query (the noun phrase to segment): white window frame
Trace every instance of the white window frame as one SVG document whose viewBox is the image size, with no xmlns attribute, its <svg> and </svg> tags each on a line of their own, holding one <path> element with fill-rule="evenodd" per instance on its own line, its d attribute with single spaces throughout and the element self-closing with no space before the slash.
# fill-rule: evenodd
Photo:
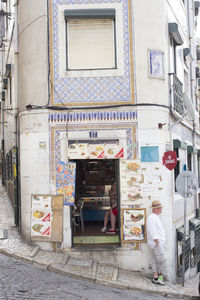
<svg viewBox="0 0 200 300">
<path fill-rule="evenodd" d="M 66 23 L 66 67 L 67 71 L 86 70 L 113 69 L 117 67 L 116 54 L 116 41 L 115 18 L 115 9 L 101 9 L 91 9 L 67 10 L 64 12 Z M 103 50 L 102 46 L 101 46 L 104 42 L 105 35 L 101 34 L 100 39 L 100 43 L 96 36 L 94 37 L 95 30 L 104 30 L 104 25 L 106 23 L 110 26 L 107 30 L 107 34 L 109 34 L 108 45 L 109 43 L 109 50 L 105 54 L 108 60 L 104 59 L 99 61 L 97 55 L 95 58 L 95 52 L 100 57 L 104 56 L 102 50 L 101 52 L 99 46 Z M 79 36 L 79 40 L 73 38 L 74 34 L 80 34 L 81 26 L 88 28 L 85 35 L 85 31 L 82 32 L 83 36 Z M 80 42 L 80 39 L 83 44 L 76 48 L 73 44 L 74 43 Z M 88 55 L 84 54 L 82 50 L 83 46 Z M 85 44 L 84 38 L 89 41 Z M 95 47 L 96 43 L 99 47 Z M 89 27 L 91 30 L 88 31 Z M 90 34 L 92 31 L 92 35 Z"/>
<path fill-rule="evenodd" d="M 62 5 L 58 6 L 58 24 L 59 28 L 57 41 L 58 41 L 59 68 L 59 77 L 62 78 L 87 77 L 109 77 L 124 76 L 125 71 L 124 68 L 124 51 L 123 28 L 123 8 L 122 3 L 104 3 L 102 4 L 98 4 L 99 9 L 104 9 L 111 8 L 115 9 L 115 17 L 116 39 L 116 54 L 117 68 L 113 69 L 84 70 L 70 71 L 66 70 L 66 41 L 65 37 L 66 33 L 66 22 L 64 16 L 64 11 L 69 9 L 96 9 L 97 5 L 95 4 L 79 5 L 81 4 L 71 5 Z"/>
</svg>

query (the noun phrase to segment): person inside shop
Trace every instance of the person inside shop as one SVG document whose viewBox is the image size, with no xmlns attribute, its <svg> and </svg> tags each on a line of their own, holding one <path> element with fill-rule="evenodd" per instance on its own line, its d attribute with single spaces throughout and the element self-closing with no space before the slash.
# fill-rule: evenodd
<svg viewBox="0 0 200 300">
<path fill-rule="evenodd" d="M 159 216 L 162 212 L 163 207 L 160 201 L 158 200 L 154 200 L 156 201 L 153 201 L 151 206 L 152 210 L 152 213 L 148 216 L 147 221 L 147 243 L 150 251 L 152 263 L 153 278 L 152 281 L 155 284 L 165 285 L 164 281 L 163 280 L 163 272 L 165 265 L 166 260 L 165 249 L 165 231 L 162 224 L 160 219 Z"/>
<path fill-rule="evenodd" d="M 116 218 L 118 214 L 117 205 L 117 187 L 115 182 L 114 182 L 111 187 L 111 188 L 108 193 L 109 193 L 110 200 L 110 204 L 111 208 L 105 213 L 104 220 L 104 226 L 101 230 L 102 232 L 106 232 L 108 234 L 112 235 L 116 234 L 116 228 L 115 230 L 116 224 Z M 108 221 L 110 216 L 111 228 L 107 230 Z"/>
</svg>

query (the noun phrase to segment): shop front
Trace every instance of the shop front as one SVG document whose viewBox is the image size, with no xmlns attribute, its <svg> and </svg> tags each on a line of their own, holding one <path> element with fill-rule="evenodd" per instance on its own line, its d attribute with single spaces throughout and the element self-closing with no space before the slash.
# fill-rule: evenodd
<svg viewBox="0 0 200 300">
<path fill-rule="evenodd" d="M 64 116 L 62 121 L 60 117 L 56 119 L 50 116 L 51 146 L 51 151 L 50 160 L 52 173 L 51 174 L 51 190 L 52 194 L 59 194 L 64 196 L 63 235 L 63 248 L 76 247 L 85 247 L 92 245 L 108 247 L 112 246 L 117 247 L 122 246 L 121 235 L 121 187 L 120 183 L 121 179 L 120 170 L 121 161 L 133 159 L 136 157 L 136 125 L 133 121 L 135 117 L 135 113 L 110 113 L 105 115 L 105 122 L 93 118 L 93 114 L 86 119 L 78 117 L 76 121 L 68 117 L 68 124 L 66 125 Z M 116 191 L 117 209 L 115 232 L 111 234 L 101 231 L 104 226 L 104 221 L 105 213 L 110 210 L 110 202 L 109 191 L 114 182 L 116 185 Z M 111 228 L 110 216 L 106 229 Z M 114 119 L 110 121 L 111 116 Z M 102 118 L 100 114 L 98 118 Z M 84 121 L 87 125 L 83 125 Z"/>
<path fill-rule="evenodd" d="M 120 239 L 120 220 L 119 215 L 120 211 L 119 192 L 119 159 L 86 159 L 84 160 L 73 160 L 76 164 L 75 204 L 72 209 L 73 239 L 73 245 L 97 245 L 110 244 L 119 245 Z M 116 201 L 117 199 L 117 209 L 115 233 L 109 233 L 109 231 L 102 232 L 102 228 L 104 227 L 104 221 L 105 213 L 111 209 L 110 202 L 109 191 L 115 182 L 117 189 Z M 107 230 L 111 227 L 110 221 L 109 219 Z"/>
</svg>

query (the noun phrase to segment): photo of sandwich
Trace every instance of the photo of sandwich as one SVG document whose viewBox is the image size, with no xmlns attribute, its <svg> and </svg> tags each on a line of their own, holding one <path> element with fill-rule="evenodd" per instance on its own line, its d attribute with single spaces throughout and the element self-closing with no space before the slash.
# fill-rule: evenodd
<svg viewBox="0 0 200 300">
<path fill-rule="evenodd" d="M 135 215 L 131 214 L 131 216 L 130 216 L 133 222 L 137 222 L 143 219 L 144 215 L 142 214 Z"/>
<path fill-rule="evenodd" d="M 37 232 L 41 232 L 40 231 L 43 226 L 44 225 L 38 224 L 36 224 L 32 226 L 32 229 Z"/>
<path fill-rule="evenodd" d="M 138 227 L 131 227 L 130 229 L 130 233 L 135 236 L 139 237 L 141 235 L 142 231 L 142 229 Z"/>
<path fill-rule="evenodd" d="M 68 147 L 71 149 L 76 149 L 76 146 L 73 144 L 72 144 Z"/>
<path fill-rule="evenodd" d="M 140 193 L 135 193 L 137 194 L 132 195 L 134 194 L 128 194 L 128 199 L 132 201 L 136 201 L 142 199 L 142 197 Z"/>
<path fill-rule="evenodd" d="M 96 151 L 103 151 L 104 150 L 103 147 L 99 146 L 97 146 L 96 149 Z"/>
<path fill-rule="evenodd" d="M 36 211 L 33 212 L 33 216 L 36 218 L 42 218 L 44 216 L 44 212 L 36 210 Z"/>
<path fill-rule="evenodd" d="M 114 154 L 114 150 L 112 149 L 108 149 L 107 153 L 108 151 L 108 154 L 112 154 L 110 155 Z"/>
<path fill-rule="evenodd" d="M 94 151 L 90 153 L 92 154 L 90 155 L 94 156 L 98 156 L 98 152 Z"/>
<path fill-rule="evenodd" d="M 127 164 L 127 169 L 130 171 L 137 171 L 140 167 L 140 165 L 134 162 L 131 162 Z"/>
</svg>

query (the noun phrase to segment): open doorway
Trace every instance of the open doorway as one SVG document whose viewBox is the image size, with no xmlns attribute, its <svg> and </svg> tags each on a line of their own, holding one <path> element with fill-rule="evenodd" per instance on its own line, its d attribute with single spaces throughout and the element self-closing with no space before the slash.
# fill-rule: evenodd
<svg viewBox="0 0 200 300">
<path fill-rule="evenodd" d="M 76 179 L 75 200 L 75 204 L 72 210 L 73 245 L 98 245 L 102 244 L 111 245 L 111 244 L 118 245 L 120 241 L 120 234 L 119 230 L 120 226 L 120 222 L 119 213 L 116 216 L 116 224 L 115 228 L 116 232 L 110 234 L 108 231 L 111 226 L 110 217 L 106 232 L 101 231 L 104 226 L 104 217 L 106 212 L 110 210 L 110 201 L 111 199 L 109 191 L 114 182 L 116 185 L 116 194 L 117 210 L 119 211 L 119 170 L 118 172 L 119 164 L 118 159 L 80 159 L 72 161 L 76 163 Z"/>
</svg>

